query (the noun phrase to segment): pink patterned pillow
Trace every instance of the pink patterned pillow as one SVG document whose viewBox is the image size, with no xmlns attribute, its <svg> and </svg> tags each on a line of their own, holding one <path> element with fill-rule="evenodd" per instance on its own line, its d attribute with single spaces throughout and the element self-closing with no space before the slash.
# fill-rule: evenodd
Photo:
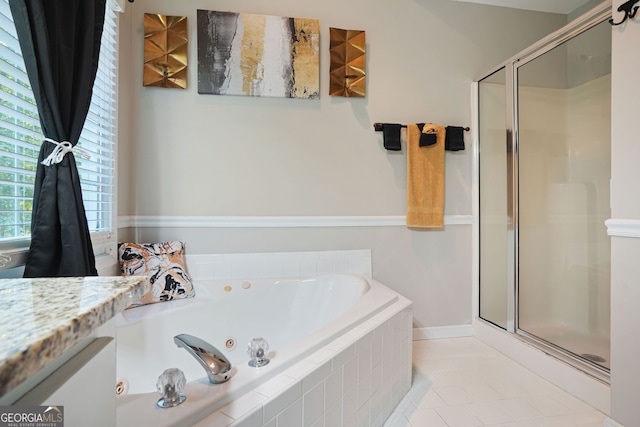
<svg viewBox="0 0 640 427">
<path fill-rule="evenodd" d="M 191 279 L 187 272 L 183 257 L 184 249 L 184 243 L 180 241 L 173 241 L 162 243 L 119 243 L 118 248 L 121 272 L 122 276 L 148 276 L 152 288 L 138 301 L 134 302 L 131 306 L 138 306 L 153 303 L 194 297 L 195 293 Z"/>
</svg>

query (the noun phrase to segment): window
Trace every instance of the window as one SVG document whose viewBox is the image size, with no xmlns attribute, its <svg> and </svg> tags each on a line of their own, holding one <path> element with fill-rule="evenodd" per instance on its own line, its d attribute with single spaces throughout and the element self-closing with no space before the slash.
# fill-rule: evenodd
<svg viewBox="0 0 640 427">
<path fill-rule="evenodd" d="M 0 0 L 0 249 L 4 254 L 24 252 L 29 243 L 33 189 L 37 159 L 43 139 L 37 109 L 26 71 L 11 14 L 8 0 Z M 114 228 L 114 185 L 116 126 L 117 26 L 118 19 L 116 11 L 109 0 L 105 18 L 99 64 L 90 109 L 78 145 L 91 155 L 89 159 L 75 155 L 81 182 L 84 204 L 96 254 L 104 253 L 107 245 L 112 244 L 112 232 Z M 0 257 L 0 267 L 14 267 L 19 256 L 4 256 L 13 259 L 4 266 Z"/>
</svg>

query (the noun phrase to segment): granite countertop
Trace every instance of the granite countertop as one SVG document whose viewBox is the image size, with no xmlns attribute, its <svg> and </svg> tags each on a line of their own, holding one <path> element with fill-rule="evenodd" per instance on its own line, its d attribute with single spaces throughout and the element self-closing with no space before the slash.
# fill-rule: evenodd
<svg viewBox="0 0 640 427">
<path fill-rule="evenodd" d="M 0 280 L 0 397 L 37 372 L 127 307 L 130 303 L 139 298 L 148 290 L 149 285 L 146 277 L 135 277 L 105 277 L 6 279 Z"/>
</svg>

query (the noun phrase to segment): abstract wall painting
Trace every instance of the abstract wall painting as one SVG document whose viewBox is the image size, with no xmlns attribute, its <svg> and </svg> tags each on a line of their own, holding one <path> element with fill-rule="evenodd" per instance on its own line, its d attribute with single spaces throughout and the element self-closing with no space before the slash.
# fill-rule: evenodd
<svg viewBox="0 0 640 427">
<path fill-rule="evenodd" d="M 197 10 L 198 63 L 198 93 L 203 94 L 257 96 L 311 99 L 319 98 L 319 20 L 240 13 Z"/>
<path fill-rule="evenodd" d="M 329 92 L 331 96 L 358 97 L 365 97 L 366 93 L 366 52 L 365 31 L 357 30 L 347 30 L 335 28 L 330 28 L 330 85 Z"/>
<path fill-rule="evenodd" d="M 182 16 L 170 16 L 158 14 L 150 14 L 144 13 L 144 51 L 143 86 L 149 86 L 186 89 L 187 83 L 187 49 L 188 43 L 187 18 Z"/>
</svg>

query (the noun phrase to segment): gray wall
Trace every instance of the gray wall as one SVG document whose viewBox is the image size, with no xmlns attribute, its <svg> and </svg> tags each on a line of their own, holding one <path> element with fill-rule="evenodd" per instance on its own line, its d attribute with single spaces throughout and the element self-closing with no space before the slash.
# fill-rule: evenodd
<svg viewBox="0 0 640 427">
<path fill-rule="evenodd" d="M 415 328 L 469 324 L 472 316 L 471 225 L 449 224 L 443 230 L 423 231 L 407 230 L 404 226 L 295 228 L 178 228 L 161 225 L 166 218 L 240 216 L 400 216 L 406 213 L 406 152 L 387 152 L 382 145 L 382 136 L 371 129 L 374 122 L 425 122 L 469 126 L 471 121 L 470 84 L 486 71 L 566 23 L 566 16 L 441 0 L 349 1 L 298 2 L 291 0 L 260 2 L 246 0 L 206 1 L 137 0 L 127 6 L 122 37 L 120 109 L 118 211 L 122 219 L 146 218 L 148 227 L 122 228 L 119 240 L 155 241 L 173 239 L 186 240 L 188 253 L 216 253 L 355 249 L 372 248 L 374 277 L 414 300 Z M 197 8 L 320 19 L 321 34 L 321 97 L 318 101 L 197 95 L 196 16 Z M 143 12 L 189 17 L 189 89 L 142 88 Z M 328 96 L 329 26 L 367 31 L 367 97 L 360 99 Z M 445 215 L 471 215 L 473 133 L 466 133 L 467 151 L 446 154 Z"/>
<path fill-rule="evenodd" d="M 640 37 L 640 25 L 636 19 L 612 29 L 612 219 L 627 226 L 632 237 L 613 236 L 611 244 L 612 273 L 611 285 L 611 418 L 628 427 L 640 425 L 640 408 L 637 397 L 637 388 L 640 381 L 640 366 L 638 359 L 640 344 L 638 333 L 640 326 L 640 262 L 640 198 L 638 194 L 640 146 L 638 142 L 638 113 L 640 93 L 637 77 L 640 71 L 640 58 L 637 54 Z M 614 0 L 612 6 L 612 12 L 616 23 L 623 15 L 616 10 L 623 0 Z"/>
</svg>

